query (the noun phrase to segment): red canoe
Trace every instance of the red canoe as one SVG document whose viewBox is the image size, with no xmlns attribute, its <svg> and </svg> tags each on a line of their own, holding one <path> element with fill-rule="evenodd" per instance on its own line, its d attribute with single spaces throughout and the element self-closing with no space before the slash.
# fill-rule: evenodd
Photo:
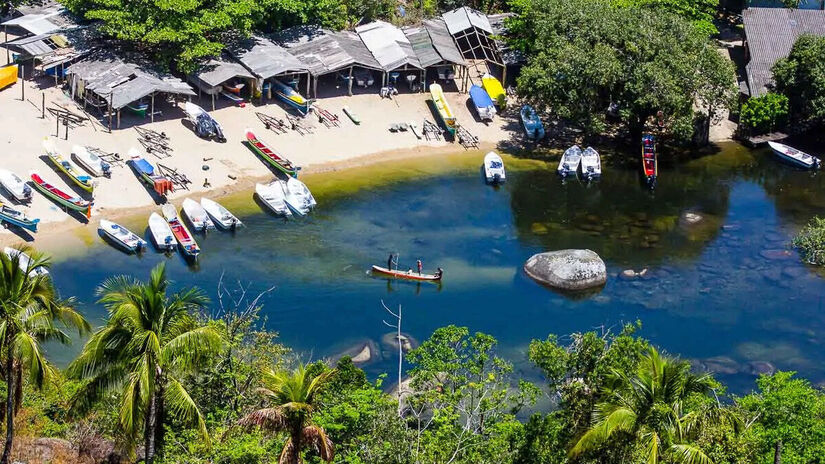
<svg viewBox="0 0 825 464">
<path fill-rule="evenodd" d="M 92 203 L 81 198 L 68 194 L 42 179 L 37 173 L 33 172 L 29 175 L 35 187 L 42 193 L 65 207 L 85 214 L 88 219 L 90 215 Z"/>
<path fill-rule="evenodd" d="M 645 135 L 642 139 L 642 155 L 643 171 L 648 183 L 650 184 L 655 181 L 658 174 L 657 158 L 655 148 L 655 138 L 651 135 Z"/>
<path fill-rule="evenodd" d="M 373 274 L 388 276 L 396 278 L 420 281 L 432 281 L 439 282 L 442 278 L 442 274 L 418 274 L 417 272 L 410 270 L 408 271 L 392 270 L 375 265 L 373 265 L 371 270 Z"/>
<path fill-rule="evenodd" d="M 297 169 L 290 161 L 280 156 L 260 141 L 250 129 L 246 129 L 246 137 L 249 144 L 259 156 L 279 170 L 292 177 L 297 177 Z"/>
</svg>

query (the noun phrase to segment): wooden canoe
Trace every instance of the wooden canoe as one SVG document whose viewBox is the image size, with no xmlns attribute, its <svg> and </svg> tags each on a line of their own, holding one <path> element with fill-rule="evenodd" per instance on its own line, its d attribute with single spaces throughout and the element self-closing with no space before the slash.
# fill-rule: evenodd
<svg viewBox="0 0 825 464">
<path fill-rule="evenodd" d="M 34 185 L 41 193 L 67 208 L 83 213 L 89 219 L 92 203 L 81 198 L 70 195 L 42 179 L 36 172 L 32 172 L 30 176 Z"/>
<path fill-rule="evenodd" d="M 245 134 L 247 142 L 257 155 L 277 169 L 289 176 L 293 177 L 297 177 L 297 168 L 287 159 L 277 154 L 257 138 L 251 129 L 246 129 Z"/>
<path fill-rule="evenodd" d="M 436 282 L 441 281 L 442 275 L 428 274 L 419 274 L 415 271 L 410 270 L 408 271 L 392 270 L 375 265 L 373 265 L 371 270 L 373 274 L 392 277 L 395 278 L 419 281 L 432 281 Z"/>
</svg>

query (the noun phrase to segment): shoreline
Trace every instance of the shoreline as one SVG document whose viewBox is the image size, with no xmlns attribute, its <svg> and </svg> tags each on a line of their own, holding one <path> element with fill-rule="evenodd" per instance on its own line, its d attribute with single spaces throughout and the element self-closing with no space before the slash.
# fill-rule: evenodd
<svg viewBox="0 0 825 464">
<path fill-rule="evenodd" d="M 371 188 L 416 177 L 429 177 L 447 174 L 476 165 L 481 166 L 483 154 L 496 147 L 494 143 L 481 143 L 477 149 L 457 151 L 457 147 L 452 145 L 437 147 L 422 146 L 414 150 L 401 149 L 367 154 L 347 159 L 315 164 L 301 170 L 299 178 L 306 182 L 321 202 L 354 193 L 365 188 Z M 0 237 L 0 246 L 14 246 L 25 243 L 40 251 L 47 252 L 55 259 L 61 260 L 83 255 L 97 243 L 110 246 L 98 236 L 98 226 L 100 218 L 118 222 L 142 236 L 146 228 L 146 219 L 152 211 L 157 211 L 160 204 L 149 204 L 108 209 L 103 207 L 86 223 L 79 222 L 67 215 L 64 221 L 50 221 L 41 225 L 34 242 L 26 242 L 17 235 L 6 231 Z M 252 214 L 264 213 L 254 200 L 254 187 L 256 183 L 270 181 L 274 176 L 270 174 L 240 178 L 233 184 L 216 186 L 206 190 L 191 191 L 171 199 L 170 203 L 177 205 L 185 198 L 206 196 L 219 202 L 241 217 Z M 501 152 L 509 169 L 537 168 L 546 165 L 545 161 L 520 158 Z"/>
</svg>

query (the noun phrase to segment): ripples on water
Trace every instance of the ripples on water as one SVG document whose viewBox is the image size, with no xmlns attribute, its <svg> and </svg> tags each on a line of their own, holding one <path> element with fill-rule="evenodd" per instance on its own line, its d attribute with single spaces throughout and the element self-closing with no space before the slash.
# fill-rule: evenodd
<svg viewBox="0 0 825 464">
<path fill-rule="evenodd" d="M 379 301 L 404 308 L 403 330 L 420 341 L 438 327 L 453 323 L 497 336 L 503 353 L 526 375 L 534 374 L 523 354 L 530 339 L 603 327 L 618 328 L 622 322 L 642 320 L 641 334 L 667 350 L 713 370 L 737 392 L 751 388 L 754 374 L 771 368 L 795 370 L 817 382 L 825 381 L 823 293 L 825 282 L 811 269 L 801 265 L 795 252 L 784 252 L 794 232 L 825 206 L 823 178 L 779 164 L 767 151 L 752 152 L 730 143 L 719 153 L 662 172 L 655 193 L 644 190 L 635 171 L 606 167 L 603 180 L 589 187 L 574 181 L 560 182 L 552 167 L 508 171 L 508 183 L 497 189 L 484 185 L 477 169 L 466 169 L 457 174 L 402 182 L 340 195 L 330 191 L 319 195 L 319 210 L 306 220 L 288 222 L 260 212 L 243 217 L 247 227 L 235 235 L 215 234 L 200 240 L 203 251 L 198 269 L 189 269 L 179 257 L 148 253 L 141 260 L 100 244 L 83 258 L 57 263 L 53 272 L 61 292 L 78 296 L 93 319 L 102 317 L 104 309 L 91 303 L 93 286 L 112 273 L 131 273 L 143 279 L 154 264 L 166 259 L 177 285 L 198 285 L 213 294 L 218 278 L 250 282 L 257 291 L 277 286 L 263 301 L 268 326 L 279 331 L 283 342 L 315 360 L 370 343 L 381 357 L 363 367 L 373 375 L 394 369 L 393 355 L 381 341 L 388 330 Z M 538 286 L 524 276 L 520 265 L 535 252 L 572 247 L 593 249 L 605 259 L 611 277 L 598 294 L 572 299 Z M 385 263 L 390 251 L 399 252 L 402 266 L 411 266 L 422 257 L 426 269 L 445 268 L 443 285 L 394 282 L 367 276 L 369 265 Z M 647 280 L 626 281 L 615 278 L 621 269 L 648 269 Z M 705 219 L 694 226 L 685 225 L 684 212 L 699 212 Z"/>
</svg>

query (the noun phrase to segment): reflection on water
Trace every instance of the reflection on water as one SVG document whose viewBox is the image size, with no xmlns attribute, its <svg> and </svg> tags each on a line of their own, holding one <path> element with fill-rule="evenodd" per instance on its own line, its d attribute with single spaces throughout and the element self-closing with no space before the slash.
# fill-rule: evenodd
<svg viewBox="0 0 825 464">
<path fill-rule="evenodd" d="M 369 345 L 377 359 L 364 366 L 372 374 L 393 370 L 391 349 L 381 337 L 389 330 L 380 322 L 386 316 L 379 302 L 404 306 L 404 331 L 421 340 L 439 326 L 454 323 L 493 334 L 500 340 L 503 353 L 528 372 L 524 351 L 530 339 L 641 320 L 644 326 L 642 334 L 669 351 L 696 360 L 697 365 L 716 371 L 737 390 L 749 388 L 754 374 L 775 368 L 797 370 L 816 381 L 825 380 L 825 358 L 820 341 L 825 333 L 822 297 L 825 281 L 800 263 L 787 245 L 794 232 L 825 205 L 823 178 L 780 165 L 767 151 L 752 152 L 731 143 L 719 153 L 662 172 L 655 193 L 643 188 L 635 171 L 606 167 L 602 181 L 589 187 L 574 180 L 562 184 L 551 166 L 530 165 L 508 173 L 508 183 L 497 190 L 483 184 L 476 166 L 438 177 L 428 177 L 356 191 L 327 177 L 326 194 L 319 195 L 319 210 L 304 221 L 285 221 L 257 211 L 241 217 L 248 226 L 235 235 L 214 233 L 201 241 L 203 252 L 198 270 L 188 269 L 180 258 L 151 253 L 140 259 L 119 253 L 105 245 L 96 245 L 86 257 L 58 263 L 53 273 L 62 293 L 79 295 L 92 317 L 102 317 L 102 309 L 92 303 L 92 285 L 113 273 L 132 273 L 142 277 L 159 261 L 168 260 L 172 277 L 181 285 L 198 285 L 213 293 L 219 277 L 253 283 L 253 289 L 277 288 L 264 298 L 267 323 L 281 333 L 282 341 L 316 359 Z M 593 249 L 605 259 L 611 276 L 602 292 L 583 299 L 571 299 L 538 286 L 522 274 L 521 265 L 534 252 L 572 247 Z M 443 285 L 396 282 L 367 276 L 370 265 L 385 263 L 388 252 L 399 252 L 401 266 L 413 267 L 417 258 L 423 258 L 425 269 L 445 268 Z M 626 281 L 616 277 L 623 269 L 648 270 L 643 277 Z"/>
</svg>

